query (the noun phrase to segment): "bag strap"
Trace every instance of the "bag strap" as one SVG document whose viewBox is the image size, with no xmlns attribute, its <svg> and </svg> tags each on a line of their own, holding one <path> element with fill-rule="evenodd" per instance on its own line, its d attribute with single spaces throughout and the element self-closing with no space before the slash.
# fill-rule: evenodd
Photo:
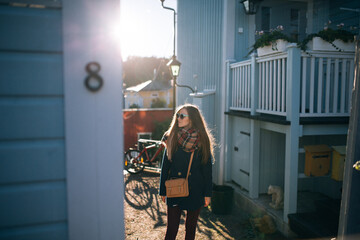
<svg viewBox="0 0 360 240">
<path fill-rule="evenodd" d="M 186 180 L 188 180 L 189 173 L 190 171 L 193 158 L 193 156 L 195 151 L 194 150 L 191 154 L 190 160 L 187 173 Z"/>
</svg>

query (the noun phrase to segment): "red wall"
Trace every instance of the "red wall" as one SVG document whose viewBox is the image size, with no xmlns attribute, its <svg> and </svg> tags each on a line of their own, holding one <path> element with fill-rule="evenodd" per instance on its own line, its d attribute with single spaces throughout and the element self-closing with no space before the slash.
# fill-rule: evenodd
<svg viewBox="0 0 360 240">
<path fill-rule="evenodd" d="M 128 148 L 133 147 L 137 142 L 137 132 L 153 132 L 154 128 L 154 122 L 161 122 L 168 119 L 171 119 L 173 114 L 173 109 L 166 109 L 162 110 L 158 109 L 138 109 L 134 110 L 123 110 L 124 128 L 124 149 L 126 152 Z M 154 140 L 160 140 L 159 138 Z"/>
</svg>

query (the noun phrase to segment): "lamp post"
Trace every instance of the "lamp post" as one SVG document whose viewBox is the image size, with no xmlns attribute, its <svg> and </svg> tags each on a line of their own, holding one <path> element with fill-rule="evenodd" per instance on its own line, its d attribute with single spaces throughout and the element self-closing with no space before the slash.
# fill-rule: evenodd
<svg viewBox="0 0 360 240">
<path fill-rule="evenodd" d="M 173 78 L 173 110 L 175 113 L 176 103 L 176 78 L 177 78 L 179 74 L 181 62 L 177 61 L 175 53 L 176 43 L 176 13 L 175 9 L 164 6 L 164 1 L 166 0 L 160 0 L 162 4 L 162 7 L 165 9 L 173 11 L 173 29 L 174 33 L 173 42 L 173 55 L 171 59 L 167 64 L 167 65 L 170 69 L 171 74 Z"/>
<path fill-rule="evenodd" d="M 164 6 L 164 1 L 166 0 L 160 0 L 162 4 L 162 7 L 165 9 L 173 11 L 174 15 L 173 20 L 173 29 L 174 33 L 173 44 L 173 55 L 171 59 L 167 64 L 167 65 L 170 69 L 171 74 L 173 78 L 173 109 L 175 113 L 176 103 L 176 86 L 180 87 L 184 87 L 188 88 L 194 93 L 196 92 L 189 86 L 185 85 L 181 85 L 177 84 L 176 80 L 179 74 L 180 68 L 181 63 L 176 59 L 175 51 L 176 45 L 176 13 L 175 9 Z"/>
</svg>

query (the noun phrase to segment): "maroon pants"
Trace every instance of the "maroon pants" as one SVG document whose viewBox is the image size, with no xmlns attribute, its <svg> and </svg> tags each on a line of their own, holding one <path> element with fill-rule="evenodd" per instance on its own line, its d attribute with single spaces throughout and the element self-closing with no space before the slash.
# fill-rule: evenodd
<svg viewBox="0 0 360 240">
<path fill-rule="evenodd" d="M 182 210 L 177 206 L 175 207 L 168 207 L 167 210 L 167 229 L 166 233 L 165 240 L 175 240 L 178 231 Z M 186 232 L 185 240 L 191 240 L 195 239 L 195 237 L 197 222 L 201 207 L 199 209 L 192 211 L 187 211 L 185 226 Z"/>
</svg>

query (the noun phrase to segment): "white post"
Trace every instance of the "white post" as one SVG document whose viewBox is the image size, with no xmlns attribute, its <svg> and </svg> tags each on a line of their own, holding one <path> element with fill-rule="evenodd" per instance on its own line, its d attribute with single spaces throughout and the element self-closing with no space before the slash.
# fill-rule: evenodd
<svg viewBox="0 0 360 240">
<path fill-rule="evenodd" d="M 223 48 L 222 61 L 223 65 L 222 72 L 222 78 L 220 90 L 221 98 L 219 99 L 226 99 L 226 80 L 227 82 L 226 66 L 225 64 L 228 59 L 234 58 L 234 50 L 235 42 L 234 44 L 235 34 L 235 0 L 228 0 L 223 2 L 224 3 L 223 18 L 223 39 L 222 50 Z M 220 112 L 221 116 L 220 121 L 220 145 L 221 143 L 219 158 L 218 170 L 216 180 L 217 184 L 221 185 L 224 183 L 225 173 L 225 165 L 227 161 L 225 159 L 226 156 L 225 151 L 225 146 L 227 134 L 226 129 L 226 125 L 227 123 L 225 115 L 226 107 L 226 101 L 221 101 Z"/>
<path fill-rule="evenodd" d="M 124 217 L 123 202 L 124 198 L 123 165 L 123 133 L 122 100 L 122 65 L 119 44 L 119 29 L 120 1 L 116 0 L 97 1 L 93 0 L 63 0 L 63 46 L 65 119 L 67 203 L 68 209 L 68 235 L 70 240 L 84 239 L 91 240 L 124 239 Z M 103 80 L 103 86 L 96 92 L 89 91 L 84 84 L 84 80 L 92 74 L 84 69 L 88 62 L 97 62 L 101 67 L 97 73 Z"/>
<path fill-rule="evenodd" d="M 283 220 L 288 223 L 288 219 L 287 215 L 290 213 L 296 213 L 297 209 L 297 197 L 298 175 L 298 165 L 299 143 L 299 118 L 300 96 L 300 77 L 301 55 L 300 49 L 296 47 L 296 44 L 292 44 L 288 49 L 287 72 L 287 91 L 286 102 L 287 120 L 292 121 L 286 132 L 285 166 L 284 207 L 284 211 Z"/>
<path fill-rule="evenodd" d="M 254 53 L 252 53 L 251 56 L 251 98 L 251 115 L 256 115 L 256 111 L 258 107 L 259 87 L 259 80 L 258 65 L 256 62 L 256 56 L 258 56 Z"/>
<path fill-rule="evenodd" d="M 259 192 L 259 183 L 260 161 L 260 129 L 259 122 L 256 120 L 251 120 L 250 125 L 250 166 L 249 187 L 249 194 L 250 198 L 258 198 Z"/>
</svg>

